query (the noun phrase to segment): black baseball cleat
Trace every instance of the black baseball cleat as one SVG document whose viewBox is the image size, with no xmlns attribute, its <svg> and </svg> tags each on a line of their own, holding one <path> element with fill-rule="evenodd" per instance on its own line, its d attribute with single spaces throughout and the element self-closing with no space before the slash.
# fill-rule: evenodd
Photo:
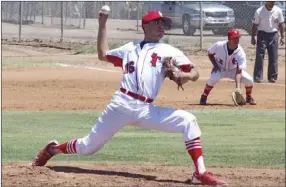
<svg viewBox="0 0 286 187">
<path fill-rule="evenodd" d="M 272 79 L 267 80 L 271 83 L 275 83 L 276 82 L 275 79 L 272 78 Z"/>
<path fill-rule="evenodd" d="M 257 104 L 253 97 L 247 97 L 246 99 L 246 103 L 250 104 L 251 105 L 256 105 Z"/>
<path fill-rule="evenodd" d="M 200 104 L 201 105 L 206 105 L 207 103 L 207 97 L 203 95 L 201 95 Z"/>
</svg>

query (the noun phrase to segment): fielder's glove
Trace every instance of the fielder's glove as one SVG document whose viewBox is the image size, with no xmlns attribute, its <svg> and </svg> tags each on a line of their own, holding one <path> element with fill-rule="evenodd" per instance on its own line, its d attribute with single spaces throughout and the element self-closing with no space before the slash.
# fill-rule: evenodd
<svg viewBox="0 0 286 187">
<path fill-rule="evenodd" d="M 232 99 L 234 103 L 236 106 L 240 105 L 244 105 L 246 104 L 246 100 L 245 99 L 241 93 L 240 89 L 236 88 L 236 89 L 232 91 Z"/>
<path fill-rule="evenodd" d="M 177 67 L 174 60 L 170 57 L 169 57 L 165 59 L 164 65 L 165 77 L 168 77 L 169 79 L 174 81 L 178 86 L 178 91 L 181 88 L 183 91 L 184 89 L 182 85 L 186 83 L 188 80 L 185 73 L 180 70 L 180 67 Z"/>
</svg>

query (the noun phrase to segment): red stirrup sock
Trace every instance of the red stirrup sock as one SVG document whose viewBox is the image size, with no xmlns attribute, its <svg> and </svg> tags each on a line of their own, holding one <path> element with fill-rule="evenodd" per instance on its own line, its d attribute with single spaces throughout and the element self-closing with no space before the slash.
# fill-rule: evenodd
<svg viewBox="0 0 286 187">
<path fill-rule="evenodd" d="M 203 96 L 207 97 L 212 89 L 214 87 L 212 86 L 208 86 L 210 85 L 206 84 L 203 94 Z"/>
<path fill-rule="evenodd" d="M 250 87 L 245 86 L 246 93 L 246 97 L 249 98 L 251 97 L 252 91 L 253 86 L 248 86 Z"/>
<path fill-rule="evenodd" d="M 192 140 L 190 140 L 185 142 L 186 148 L 194 163 L 195 167 L 197 173 L 201 174 L 205 172 L 206 171 L 203 158 L 203 154 L 201 144 L 200 137 L 197 138 Z"/>
<path fill-rule="evenodd" d="M 51 151 L 57 154 L 57 153 L 70 154 L 74 154 L 78 153 L 76 151 L 76 145 L 77 139 L 72 139 L 74 140 L 71 140 L 62 144 L 51 146 Z"/>
</svg>

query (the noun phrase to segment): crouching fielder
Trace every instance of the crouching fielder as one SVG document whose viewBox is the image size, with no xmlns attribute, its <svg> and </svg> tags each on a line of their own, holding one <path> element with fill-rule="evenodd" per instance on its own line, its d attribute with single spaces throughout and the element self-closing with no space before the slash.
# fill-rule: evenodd
<svg viewBox="0 0 286 187">
<path fill-rule="evenodd" d="M 208 54 L 209 58 L 213 65 L 213 69 L 212 69 L 210 77 L 207 82 L 203 94 L 201 95 L 200 104 L 205 106 L 207 103 L 207 98 L 210 92 L 214 86 L 220 79 L 225 78 L 230 78 L 235 80 L 236 88 L 240 90 L 241 87 L 240 84 L 242 81 L 244 83 L 246 91 L 246 103 L 253 105 L 257 105 L 251 94 L 253 86 L 253 77 L 248 74 L 244 69 L 246 69 L 246 55 L 243 49 L 239 44 L 240 32 L 236 29 L 232 29 L 227 32 L 228 37 L 228 41 L 220 41 L 216 43 L 210 48 L 208 50 Z"/>
</svg>

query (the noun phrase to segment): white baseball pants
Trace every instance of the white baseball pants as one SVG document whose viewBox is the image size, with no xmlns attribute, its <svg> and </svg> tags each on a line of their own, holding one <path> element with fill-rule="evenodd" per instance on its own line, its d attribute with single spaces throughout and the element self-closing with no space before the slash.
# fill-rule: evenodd
<svg viewBox="0 0 286 187">
<path fill-rule="evenodd" d="M 153 104 L 149 104 L 139 101 L 134 101 L 134 99 L 122 93 L 117 92 L 105 110 L 101 115 L 98 120 L 98 121 L 91 130 L 89 134 L 83 138 L 77 139 L 76 146 L 76 150 L 77 154 L 82 155 L 90 155 L 94 154 L 103 147 L 106 142 L 117 132 L 126 125 L 131 125 L 158 130 L 163 132 L 178 133 L 182 133 L 185 141 L 191 140 L 201 136 L 201 131 L 197 123 L 196 117 L 190 113 L 182 110 L 177 110 L 172 108 L 160 107 Z M 136 102 L 138 104 L 132 104 L 132 102 Z"/>
<path fill-rule="evenodd" d="M 207 85 L 212 86 L 214 86 L 220 79 L 225 78 L 230 78 L 234 80 L 235 78 L 236 73 L 236 69 L 232 69 L 234 70 L 227 71 L 223 71 L 219 72 L 219 71 L 211 73 L 211 74 L 207 82 Z M 253 81 L 253 77 L 244 70 L 242 70 L 242 76 L 241 80 L 244 85 L 248 87 L 251 86 L 253 86 L 254 82 Z"/>
</svg>

